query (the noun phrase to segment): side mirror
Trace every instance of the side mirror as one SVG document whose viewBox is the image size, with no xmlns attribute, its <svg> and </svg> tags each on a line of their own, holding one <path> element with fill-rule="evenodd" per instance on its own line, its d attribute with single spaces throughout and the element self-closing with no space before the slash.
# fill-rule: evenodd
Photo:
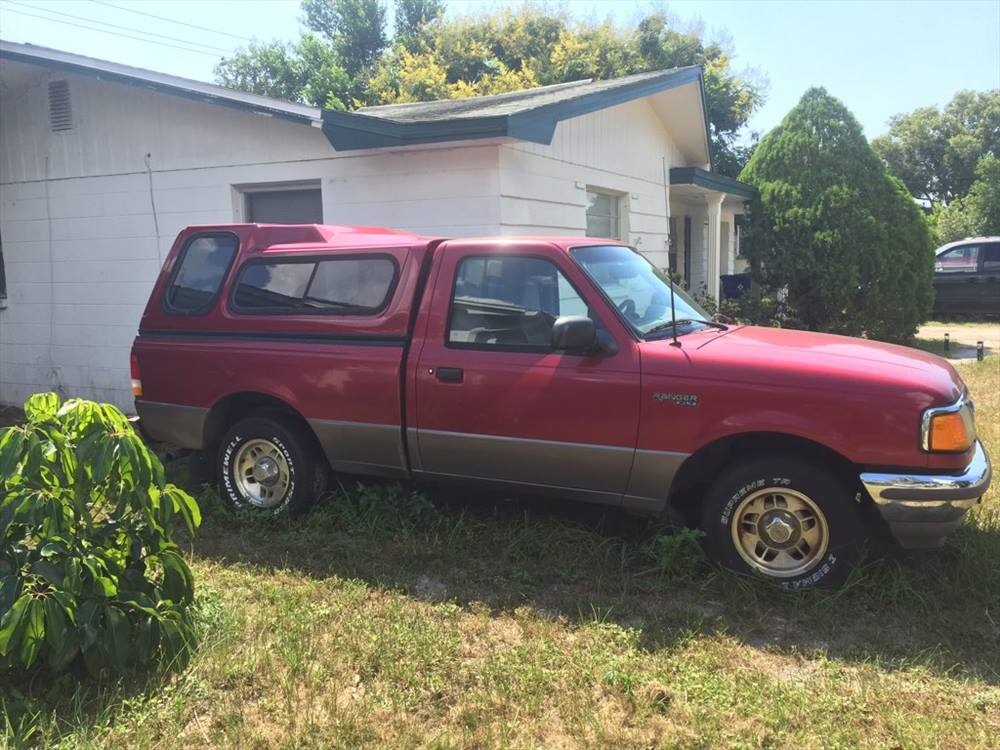
<svg viewBox="0 0 1000 750">
<path fill-rule="evenodd" d="M 594 348 L 597 340 L 597 334 L 594 322 L 587 316 L 570 316 L 558 317 L 552 327 L 551 340 L 553 349 L 557 350 L 580 351 L 590 350 Z"/>
</svg>

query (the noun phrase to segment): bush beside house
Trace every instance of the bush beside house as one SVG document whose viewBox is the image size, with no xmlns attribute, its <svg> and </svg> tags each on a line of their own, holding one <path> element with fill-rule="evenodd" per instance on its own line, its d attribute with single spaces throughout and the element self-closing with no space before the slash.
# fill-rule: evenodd
<svg viewBox="0 0 1000 750">
<path fill-rule="evenodd" d="M 768 296 L 774 296 L 777 290 L 786 289 L 788 313 L 808 329 L 851 335 L 865 335 L 889 341 L 906 341 L 929 313 L 933 299 L 933 247 L 926 219 L 900 182 L 886 173 L 885 166 L 868 144 L 860 126 L 845 106 L 819 87 L 808 90 L 796 107 L 763 139 L 740 178 L 758 188 L 760 197 L 751 208 L 749 237 L 752 274 Z"/>
</svg>

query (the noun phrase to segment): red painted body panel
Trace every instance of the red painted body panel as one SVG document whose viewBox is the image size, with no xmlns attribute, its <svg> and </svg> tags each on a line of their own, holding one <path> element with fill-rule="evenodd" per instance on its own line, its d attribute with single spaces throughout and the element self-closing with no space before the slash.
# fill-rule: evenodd
<svg viewBox="0 0 1000 750">
<path fill-rule="evenodd" d="M 588 282 L 564 251 L 544 240 L 447 241 L 440 247 L 425 310 L 421 339 L 414 347 L 410 375 L 411 391 L 409 422 L 419 429 L 634 449 L 638 427 L 640 370 L 637 350 L 616 318 L 605 309 L 595 312 L 619 343 L 619 351 L 608 358 L 557 353 L 495 351 L 448 347 L 446 343 L 447 318 L 456 268 L 461 259 L 469 255 L 496 254 L 529 255 L 550 260 L 581 290 Z M 457 474 L 459 457 L 429 454 L 421 441 L 422 465 L 427 469 Z M 434 372 L 440 367 L 457 367 L 465 371 L 463 383 L 440 382 Z M 626 469 L 620 491 L 625 489 Z"/>
<path fill-rule="evenodd" d="M 959 469 L 968 462 L 970 455 L 929 455 L 919 450 L 919 419 L 923 408 L 953 402 L 965 388 L 957 374 L 944 360 L 914 350 L 855 339 L 794 331 L 745 327 L 688 333 L 676 348 L 667 341 L 638 342 L 566 251 L 571 247 L 594 242 L 578 238 L 490 238 L 442 241 L 373 228 L 236 225 L 188 228 L 176 240 L 147 305 L 133 350 L 139 361 L 145 400 L 209 409 L 229 394 L 255 391 L 280 399 L 309 419 L 407 426 L 416 430 L 598 446 L 612 449 L 692 453 L 716 440 L 741 433 L 779 432 L 819 442 L 860 466 Z M 619 347 L 612 357 L 474 350 L 446 346 L 445 330 L 456 263 L 469 254 L 510 253 L 548 257 L 577 288 Z M 240 265 L 250 258 L 377 252 L 391 255 L 400 267 L 399 281 L 386 309 L 374 316 L 300 315 L 236 315 L 225 303 Z M 203 231 L 230 231 L 238 237 L 241 249 L 213 310 L 203 315 L 168 315 L 160 302 L 181 248 L 189 237 Z M 463 368 L 465 375 L 461 384 L 438 381 L 434 372 L 441 367 Z M 449 466 L 448 455 L 416 455 L 424 465 Z M 683 406 L 663 394 L 697 397 L 697 407 Z M 362 344 L 321 338 L 360 335 L 375 339 Z M 426 270 L 427 290 L 420 296 L 421 270 Z M 405 386 L 405 416 L 401 407 L 401 375 Z"/>
<path fill-rule="evenodd" d="M 919 351 L 847 337 L 768 328 L 734 327 L 727 332 L 713 331 L 689 334 L 681 338 L 682 347 L 674 348 L 664 341 L 640 343 L 643 361 L 643 416 L 639 447 L 690 452 L 720 438 L 746 432 L 779 432 L 806 438 L 822 444 L 860 465 L 959 468 L 968 464 L 968 455 L 931 456 L 919 450 L 920 413 L 927 407 L 953 402 L 962 392 L 962 383 L 952 368 L 941 359 Z M 698 408 L 686 408 L 652 398 L 655 392 L 673 392 L 697 395 Z M 670 420 L 671 429 L 664 429 L 663 420 Z"/>
</svg>

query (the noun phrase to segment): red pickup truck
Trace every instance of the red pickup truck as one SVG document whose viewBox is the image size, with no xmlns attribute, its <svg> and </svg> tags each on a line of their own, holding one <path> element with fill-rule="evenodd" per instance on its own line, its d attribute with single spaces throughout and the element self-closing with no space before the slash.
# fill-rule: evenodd
<svg viewBox="0 0 1000 750">
<path fill-rule="evenodd" d="M 837 583 L 857 563 L 862 540 L 887 527 L 904 547 L 939 546 L 990 485 L 990 463 L 975 434 L 973 407 L 960 376 L 942 359 L 919 351 L 854 338 L 717 323 L 635 250 L 618 242 L 576 237 L 433 239 L 373 227 L 229 225 L 188 228 L 179 234 L 150 296 L 132 352 L 133 389 L 142 427 L 150 437 L 214 455 L 222 497 L 233 506 L 275 514 L 300 512 L 323 490 L 329 471 L 393 478 L 474 483 L 522 495 L 550 494 L 679 518 L 704 530 L 706 548 L 717 561 L 739 571 L 755 571 L 793 587 Z"/>
</svg>

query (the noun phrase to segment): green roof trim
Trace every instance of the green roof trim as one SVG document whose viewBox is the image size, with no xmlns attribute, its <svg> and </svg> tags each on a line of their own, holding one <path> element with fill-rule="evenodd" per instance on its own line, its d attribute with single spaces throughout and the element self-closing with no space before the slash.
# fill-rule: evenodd
<svg viewBox="0 0 1000 750">
<path fill-rule="evenodd" d="M 601 81 L 560 89 L 558 93 L 551 93 L 553 86 L 518 93 L 520 100 L 516 104 L 504 106 L 504 95 L 467 100 L 445 100 L 430 103 L 418 118 L 400 119 L 390 106 L 350 112 L 326 109 L 322 114 L 322 131 L 337 151 L 394 147 L 454 141 L 507 137 L 542 144 L 550 144 L 558 122 L 615 106 L 687 84 L 697 82 L 704 103 L 704 87 L 700 68 L 692 66 L 651 75 L 647 74 L 610 81 Z M 478 108 L 483 111 L 483 116 L 474 116 Z M 709 150 L 706 120 L 706 149 Z M 504 112 L 495 114 L 499 106 Z"/>
<path fill-rule="evenodd" d="M 669 176 L 671 185 L 692 185 L 714 191 L 742 197 L 748 200 L 755 198 L 758 193 L 757 189 L 753 186 L 735 179 L 696 167 L 675 167 L 670 169 Z"/>
</svg>

